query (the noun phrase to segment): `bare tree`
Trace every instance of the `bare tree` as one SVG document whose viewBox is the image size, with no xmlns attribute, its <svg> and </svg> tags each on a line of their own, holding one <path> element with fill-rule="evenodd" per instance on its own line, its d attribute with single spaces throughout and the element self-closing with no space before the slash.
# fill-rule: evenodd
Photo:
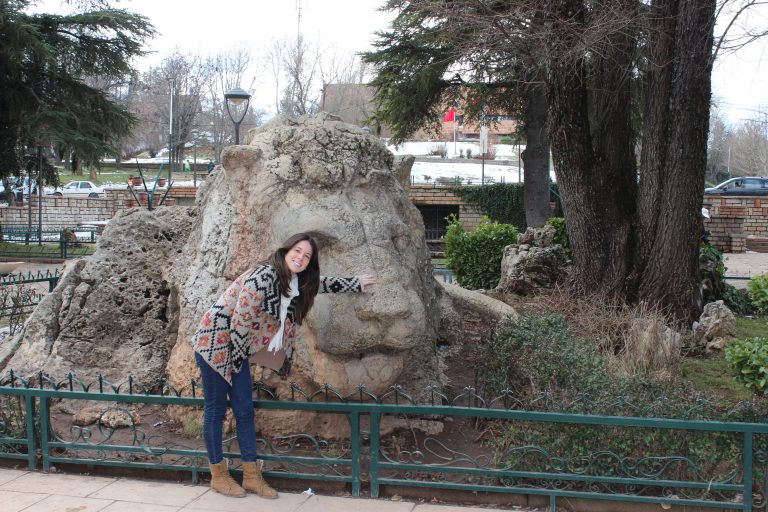
<svg viewBox="0 0 768 512">
<path fill-rule="evenodd" d="M 763 120 L 751 120 L 743 121 L 735 127 L 731 139 L 731 168 L 733 176 L 763 176 L 768 175 L 768 113 Z"/>
<path fill-rule="evenodd" d="M 148 71 L 143 77 L 145 88 L 151 108 L 147 108 L 143 116 L 147 123 L 164 128 L 167 135 L 170 118 L 171 101 L 173 101 L 173 135 L 172 160 L 178 162 L 184 159 L 185 146 L 193 139 L 192 131 L 202 111 L 202 100 L 206 86 L 213 78 L 215 70 L 210 61 L 198 55 L 186 55 L 176 52 L 163 60 L 159 66 Z"/>
<path fill-rule="evenodd" d="M 730 177 L 730 152 L 729 139 L 731 134 L 721 111 L 715 103 L 711 108 L 710 115 L 707 161 L 706 181 L 715 184 L 719 183 Z"/>
</svg>

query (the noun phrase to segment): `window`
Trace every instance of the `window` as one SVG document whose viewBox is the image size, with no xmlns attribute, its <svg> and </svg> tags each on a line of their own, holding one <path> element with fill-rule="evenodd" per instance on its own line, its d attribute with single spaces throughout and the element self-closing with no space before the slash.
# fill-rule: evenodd
<svg viewBox="0 0 768 512">
<path fill-rule="evenodd" d="M 425 228 L 425 235 L 427 240 L 437 240 L 446 233 L 447 223 L 445 219 L 448 215 L 453 214 L 459 216 L 459 205 L 416 205 L 422 216 Z"/>
<path fill-rule="evenodd" d="M 92 188 L 90 183 L 88 182 L 81 182 L 80 185 L 80 189 L 90 189 Z"/>
</svg>

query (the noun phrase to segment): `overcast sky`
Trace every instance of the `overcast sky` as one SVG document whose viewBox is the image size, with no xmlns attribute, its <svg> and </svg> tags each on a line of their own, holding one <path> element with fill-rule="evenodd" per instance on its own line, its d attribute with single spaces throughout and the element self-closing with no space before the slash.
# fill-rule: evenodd
<svg viewBox="0 0 768 512">
<path fill-rule="evenodd" d="M 117 6 L 148 16 L 159 34 L 149 45 L 154 52 L 141 63 L 145 66 L 157 63 L 177 48 L 184 53 L 216 54 L 239 45 L 249 45 L 255 58 L 260 59 L 264 54 L 263 48 L 272 40 L 296 37 L 299 24 L 297 6 L 301 6 L 301 29 L 305 39 L 310 43 L 321 42 L 324 47 L 335 46 L 339 52 L 352 52 L 370 49 L 375 31 L 385 29 L 392 15 L 377 11 L 385 0 L 122 0 Z M 733 54 L 724 55 L 716 62 L 713 72 L 713 97 L 725 108 L 728 118 L 733 122 L 757 117 L 759 111 L 766 112 L 768 108 L 768 41 L 759 41 Z M 741 22 L 751 26 L 768 27 L 768 3 Z M 39 8 L 52 11 L 62 4 L 60 0 L 39 1 Z M 273 87 L 265 76 L 256 88 Z"/>
</svg>

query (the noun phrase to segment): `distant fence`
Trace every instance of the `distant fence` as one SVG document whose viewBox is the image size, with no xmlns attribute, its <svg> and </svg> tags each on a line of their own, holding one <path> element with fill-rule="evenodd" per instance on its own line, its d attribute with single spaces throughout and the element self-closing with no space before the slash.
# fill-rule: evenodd
<svg viewBox="0 0 768 512">
<path fill-rule="evenodd" d="M 267 477 L 348 483 L 356 497 L 365 486 L 375 498 L 383 485 L 540 496 L 553 512 L 558 501 L 579 499 L 708 508 L 749 511 L 754 507 L 767 508 L 765 475 L 768 462 L 765 449 L 768 424 L 590 414 L 591 404 L 585 399 L 562 406 L 544 397 L 525 404 L 509 393 L 496 397 L 482 397 L 472 387 L 451 398 L 432 385 L 416 398 L 397 385 L 382 395 L 374 395 L 361 386 L 348 396 L 326 386 L 308 392 L 291 383 L 288 396 L 279 396 L 261 382 L 254 383 L 254 405 L 261 414 L 294 411 L 329 414 L 345 420 L 349 435 L 342 439 L 323 439 L 309 433 L 259 439 L 259 457 L 269 462 Z M 29 468 L 48 470 L 52 465 L 77 464 L 190 472 L 194 482 L 207 468 L 203 443 L 192 435 L 182 443 L 158 434 L 159 423 L 142 424 L 130 407 L 148 404 L 201 407 L 200 389 L 193 380 L 185 390 L 176 390 L 163 381 L 148 388 L 130 378 L 116 385 L 100 377 L 85 384 L 72 375 L 55 381 L 42 374 L 26 380 L 9 371 L 0 381 L 0 459 L 24 461 Z M 465 421 L 461 437 L 476 438 L 471 421 L 494 422 L 525 434 L 534 423 L 552 427 L 555 432 L 569 428 L 594 429 L 596 443 L 609 444 L 605 432 L 632 431 L 647 444 L 624 447 L 625 454 L 605 449 L 586 449 L 577 457 L 565 458 L 543 444 L 495 444 L 479 442 L 486 432 L 481 432 L 470 451 L 435 434 L 420 434 L 411 429 L 414 422 L 450 424 Z M 80 412 L 92 401 L 105 404 L 89 425 L 59 416 L 53 421 L 52 406 Z M 694 436 L 695 454 L 683 453 L 681 448 L 658 449 L 658 442 L 672 435 Z M 720 441 L 728 443 L 727 459 L 705 462 Z M 384 425 L 399 420 L 407 435 L 381 435 Z M 238 459 L 229 438 L 225 450 L 227 458 Z"/>
<path fill-rule="evenodd" d="M 81 227 L 54 229 L 39 229 L 34 227 L 20 226 L 2 226 L 2 242 L 8 242 L 13 245 L 0 244 L 0 257 L 8 257 L 26 260 L 31 259 L 64 259 L 82 257 L 93 254 L 99 229 L 92 227 Z"/>
</svg>

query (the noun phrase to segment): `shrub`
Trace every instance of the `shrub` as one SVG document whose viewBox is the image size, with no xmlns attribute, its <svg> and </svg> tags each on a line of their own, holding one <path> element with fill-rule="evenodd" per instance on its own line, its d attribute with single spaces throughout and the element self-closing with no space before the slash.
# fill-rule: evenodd
<svg viewBox="0 0 768 512">
<path fill-rule="evenodd" d="M 437 144 L 433 146 L 429 151 L 429 155 L 434 156 L 439 156 L 442 158 L 447 158 L 447 149 L 446 144 L 442 143 L 441 144 Z"/>
<path fill-rule="evenodd" d="M 724 298 L 726 291 L 725 273 L 726 269 L 722 252 L 718 250 L 715 246 L 708 244 L 701 244 L 699 247 L 699 276 L 703 301 L 706 303 Z"/>
<path fill-rule="evenodd" d="M 739 289 L 727 283 L 722 298 L 725 305 L 735 314 L 741 316 L 750 315 L 754 313 L 754 307 L 753 307 L 750 293 L 745 289 Z"/>
<path fill-rule="evenodd" d="M 596 392 L 608 384 L 604 362 L 593 344 L 582 342 L 571 334 L 563 317 L 556 315 L 531 315 L 517 322 L 511 320 L 501 321 L 475 349 L 476 370 L 478 387 L 486 396 L 496 396 L 506 389 L 520 396 L 545 392 L 558 394 L 558 390 L 570 389 L 585 393 Z"/>
<path fill-rule="evenodd" d="M 460 286 L 471 289 L 486 289 L 493 288 L 497 285 L 500 278 L 501 264 L 504 248 L 508 245 L 516 243 L 518 235 L 517 230 L 514 226 L 491 221 L 484 217 L 476 228 L 469 232 L 465 231 L 461 220 L 457 219 L 455 215 L 449 215 L 448 220 L 448 227 L 443 239 L 445 243 L 445 255 L 448 262 L 448 268 L 452 271 Z"/>
<path fill-rule="evenodd" d="M 554 243 L 560 244 L 563 248 L 568 259 L 571 259 L 572 255 L 572 251 L 566 228 L 565 219 L 561 217 L 552 217 L 547 219 L 546 224 L 553 226 L 555 229 Z"/>
<path fill-rule="evenodd" d="M 761 393 L 765 393 L 768 376 L 768 339 L 756 337 L 736 341 L 728 345 L 725 350 L 725 357 L 727 362 L 731 369 L 735 372 L 737 380 L 743 382 L 747 388 L 753 389 Z"/>
<path fill-rule="evenodd" d="M 751 297 L 751 303 L 758 314 L 763 315 L 768 313 L 768 274 L 763 274 L 752 278 L 749 282 L 747 288 Z"/>
</svg>

